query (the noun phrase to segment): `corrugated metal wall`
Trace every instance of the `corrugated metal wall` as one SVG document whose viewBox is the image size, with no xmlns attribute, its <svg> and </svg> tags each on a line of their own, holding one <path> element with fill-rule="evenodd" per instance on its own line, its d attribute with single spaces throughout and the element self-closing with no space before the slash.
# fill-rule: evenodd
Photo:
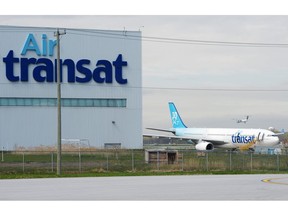
<svg viewBox="0 0 288 216">
<path fill-rule="evenodd" d="M 124 36 L 122 31 L 112 31 L 72 30 L 66 29 L 66 35 L 61 36 L 61 59 L 71 59 L 75 62 L 80 59 L 88 59 L 92 61 L 89 67 L 93 72 L 96 62 L 101 59 L 106 59 L 112 62 L 117 58 L 118 54 L 122 54 L 123 60 L 128 62 L 128 66 L 123 68 L 123 77 L 129 80 L 126 85 L 119 85 L 114 79 L 112 84 L 103 84 L 95 83 L 93 80 L 87 83 L 66 83 L 65 69 L 63 69 L 62 98 L 127 98 L 127 108 L 75 107 L 62 107 L 62 139 L 88 139 L 91 146 L 95 146 L 100 148 L 104 147 L 104 143 L 121 143 L 121 148 L 142 148 L 142 81 L 141 72 L 142 68 L 141 61 L 141 32 L 126 32 Z M 0 106 L 0 147 L 2 146 L 6 149 L 12 149 L 16 146 L 22 146 L 26 147 L 44 145 L 55 145 L 57 141 L 57 107 L 10 107 Z M 21 56 L 20 54 L 28 34 L 31 33 L 36 37 L 41 39 L 41 35 L 45 33 L 48 39 L 55 40 L 53 35 L 54 29 L 36 28 L 0 27 L 0 34 L 1 46 L 0 53 L 1 57 L 0 64 L 0 97 L 38 97 L 43 98 L 52 97 L 56 98 L 56 83 L 38 83 L 33 80 L 32 71 L 34 66 L 29 66 L 29 82 L 12 82 L 8 81 L 5 75 L 6 70 L 3 58 L 7 56 L 9 50 L 14 50 L 14 54 L 15 58 L 41 58 L 33 52 L 29 53 L 25 56 Z M 14 63 L 14 70 L 15 74 L 19 74 L 19 63 Z M 127 35 L 138 36 L 139 40 L 130 40 Z M 56 50 L 53 57 L 45 56 L 53 61 L 56 57 Z"/>
</svg>

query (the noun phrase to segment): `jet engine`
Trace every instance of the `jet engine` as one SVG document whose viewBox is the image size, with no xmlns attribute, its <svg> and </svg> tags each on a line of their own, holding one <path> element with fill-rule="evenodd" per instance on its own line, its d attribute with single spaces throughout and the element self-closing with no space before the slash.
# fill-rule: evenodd
<svg viewBox="0 0 288 216">
<path fill-rule="evenodd" d="M 195 146 L 196 150 L 201 151 L 210 151 L 214 149 L 214 147 L 212 143 L 204 141 L 200 142 Z"/>
</svg>

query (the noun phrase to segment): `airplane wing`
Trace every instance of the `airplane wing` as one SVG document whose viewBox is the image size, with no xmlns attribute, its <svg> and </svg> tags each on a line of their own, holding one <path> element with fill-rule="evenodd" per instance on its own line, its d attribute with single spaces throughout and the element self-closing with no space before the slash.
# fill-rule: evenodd
<svg viewBox="0 0 288 216">
<path fill-rule="evenodd" d="M 149 134 L 143 134 L 143 137 L 154 138 L 164 138 L 180 140 L 187 140 L 185 141 L 189 142 L 193 144 L 196 144 L 202 141 L 210 142 L 211 143 L 215 146 L 223 145 L 227 143 L 226 142 L 217 140 L 201 139 L 203 140 L 195 139 L 190 138 L 192 137 L 186 136 L 181 136 L 169 135 L 165 135 Z M 169 132 L 171 132 L 170 130 Z"/>
<path fill-rule="evenodd" d="M 274 132 L 275 133 L 271 136 L 280 136 L 285 134 L 286 133 L 284 129 L 282 129 L 281 132 L 276 132 L 278 133 Z M 269 127 L 269 130 L 273 132 L 273 128 L 272 131 Z"/>
<path fill-rule="evenodd" d="M 191 137 L 178 136 L 172 135 L 167 135 L 151 134 L 143 134 L 143 137 L 154 138 L 163 138 L 174 139 L 192 141 L 190 140 L 195 141 L 199 141 L 196 139 L 191 139 Z"/>
<path fill-rule="evenodd" d="M 190 143 L 195 144 L 195 145 L 203 141 L 212 143 L 215 147 L 216 146 L 227 144 L 226 142 L 217 140 L 203 139 L 194 139 L 189 136 L 177 136 L 175 135 L 176 131 L 175 128 L 169 129 L 151 128 L 146 128 L 146 129 L 159 131 L 164 132 L 169 132 L 175 134 L 173 135 L 166 135 L 148 134 L 143 134 L 143 137 L 158 138 L 166 138 L 180 140 L 185 140 Z"/>
<path fill-rule="evenodd" d="M 284 133 L 275 133 L 271 136 L 280 136 L 286 134 Z"/>
</svg>

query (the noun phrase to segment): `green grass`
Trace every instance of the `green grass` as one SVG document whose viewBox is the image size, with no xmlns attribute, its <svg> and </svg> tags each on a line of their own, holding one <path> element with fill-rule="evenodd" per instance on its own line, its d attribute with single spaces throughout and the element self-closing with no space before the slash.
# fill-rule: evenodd
<svg viewBox="0 0 288 216">
<path fill-rule="evenodd" d="M 141 176 L 164 175 L 173 175 L 226 174 L 261 174 L 284 173 L 288 173 L 288 155 L 262 155 L 246 153 L 241 153 L 213 152 L 200 156 L 194 151 L 185 151 L 178 153 L 184 156 L 184 160 L 179 160 L 177 164 L 149 164 L 145 163 L 144 154 L 144 150 L 134 150 L 132 155 L 132 150 L 101 151 L 81 152 L 81 158 L 79 158 L 79 152 L 64 152 L 62 155 L 62 173 L 61 177 L 87 177 L 118 176 Z M 55 153 L 47 152 L 6 152 L 4 155 L 4 162 L 0 162 L 0 179 L 31 178 L 57 178 L 56 171 L 57 157 Z M 132 157 L 134 162 L 132 164 Z"/>
<path fill-rule="evenodd" d="M 91 173 L 64 173 L 60 176 L 54 173 L 25 173 L 21 174 L 17 173 L 10 173 L 2 174 L 0 175 L 0 179 L 20 179 L 43 178 L 51 178 L 84 177 L 114 177 L 119 176 L 117 177 L 126 176 L 163 176 L 184 175 L 228 175 L 251 174 L 288 174 L 288 171 L 277 172 L 275 171 L 256 171 L 252 172 L 244 171 L 206 171 L 208 172 L 202 171 L 204 172 L 192 171 L 187 172 L 179 171 L 174 171 L 170 172 L 162 171 L 144 172 L 138 171 L 140 172 L 113 172 Z"/>
</svg>

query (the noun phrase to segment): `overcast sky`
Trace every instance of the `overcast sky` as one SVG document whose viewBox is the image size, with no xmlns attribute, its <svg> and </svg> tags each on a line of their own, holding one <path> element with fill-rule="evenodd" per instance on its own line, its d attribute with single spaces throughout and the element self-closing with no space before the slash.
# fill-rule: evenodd
<svg viewBox="0 0 288 216">
<path fill-rule="evenodd" d="M 143 88 L 143 128 L 150 127 L 170 128 L 171 124 L 169 115 L 168 102 L 174 101 L 186 125 L 192 127 L 234 127 L 267 128 L 271 126 L 280 129 L 287 129 L 288 112 L 288 91 L 269 91 L 273 90 L 288 90 L 288 16 L 154 16 L 133 16 L 0 16 L 0 25 L 10 25 L 97 29 L 142 31 L 142 66 Z M 149 41 L 144 37 L 152 37 L 210 41 L 279 44 L 287 44 L 287 46 L 275 47 L 257 47 L 250 45 L 245 46 L 223 45 L 176 43 L 169 43 L 162 41 Z M 249 114 L 251 118 L 247 124 L 237 124 L 234 119 L 241 118 Z M 246 90 L 270 90 L 268 91 L 230 91 L 231 89 Z M 230 89 L 223 91 L 218 91 L 221 89 Z M 156 87 L 161 89 L 150 89 Z"/>
</svg>

